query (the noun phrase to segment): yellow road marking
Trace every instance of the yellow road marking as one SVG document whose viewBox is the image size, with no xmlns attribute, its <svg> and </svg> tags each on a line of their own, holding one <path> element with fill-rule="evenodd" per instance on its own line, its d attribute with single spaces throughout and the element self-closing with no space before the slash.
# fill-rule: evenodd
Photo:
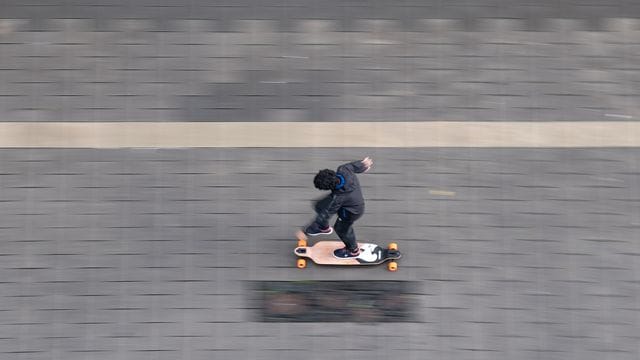
<svg viewBox="0 0 640 360">
<path fill-rule="evenodd" d="M 244 148 L 251 147 L 281 148 L 316 147 L 397 147 L 401 148 L 422 147 L 478 147 L 495 148 L 508 147 L 547 148 L 640 147 L 640 121 L 612 121 L 608 122 L 98 122 L 0 122 L 0 148 L 167 148 L 200 147 Z"/>
</svg>

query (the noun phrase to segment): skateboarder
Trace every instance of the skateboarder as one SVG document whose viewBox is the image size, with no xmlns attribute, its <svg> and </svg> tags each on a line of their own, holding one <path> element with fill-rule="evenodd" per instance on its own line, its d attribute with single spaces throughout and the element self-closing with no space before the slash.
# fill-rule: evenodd
<svg viewBox="0 0 640 360">
<path fill-rule="evenodd" d="M 364 200 L 356 173 L 362 173 L 368 171 L 374 163 L 371 158 L 367 157 L 364 159 L 344 164 L 338 167 L 336 171 L 328 169 L 321 170 L 315 175 L 314 184 L 317 189 L 332 191 L 329 195 L 321 199 L 314 204 L 314 208 L 317 214 L 315 220 L 303 230 L 307 235 L 314 236 L 325 234 L 330 234 L 334 231 L 329 225 L 329 220 L 335 213 L 339 216 L 334 225 L 337 234 L 346 246 L 335 251 L 334 255 L 339 258 L 346 258 L 357 257 L 360 252 L 352 224 L 364 214 Z"/>
</svg>

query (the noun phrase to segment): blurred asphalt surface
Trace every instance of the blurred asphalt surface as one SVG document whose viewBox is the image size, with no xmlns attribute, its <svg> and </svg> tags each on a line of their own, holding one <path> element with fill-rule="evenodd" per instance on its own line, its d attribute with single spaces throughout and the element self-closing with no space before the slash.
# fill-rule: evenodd
<svg viewBox="0 0 640 360">
<path fill-rule="evenodd" d="M 569 149 L 283 149 L 6 149 L 0 150 L 0 358 L 5 359 L 403 359 L 638 359 L 640 355 L 640 182 L 640 155 L 637 148 Z M 408 1 L 290 2 L 276 1 L 190 2 L 189 7 L 175 1 L 25 3 L 6 0 L 0 3 L 0 121 L 352 121 L 437 120 L 573 121 L 638 119 L 640 6 L 637 2 L 549 1 Z M 315 171 L 369 155 L 376 161 L 372 172 L 361 176 L 368 210 L 355 229 L 360 239 L 378 242 L 397 241 L 405 255 L 396 274 L 383 268 L 337 268 L 312 266 L 302 272 L 295 267 L 293 231 L 310 218 L 310 200 L 320 195 L 310 184 Z M 423 284 L 415 296 L 421 314 L 415 323 L 256 323 L 251 302 L 247 301 L 249 280 L 358 280 L 413 280 Z"/>
</svg>

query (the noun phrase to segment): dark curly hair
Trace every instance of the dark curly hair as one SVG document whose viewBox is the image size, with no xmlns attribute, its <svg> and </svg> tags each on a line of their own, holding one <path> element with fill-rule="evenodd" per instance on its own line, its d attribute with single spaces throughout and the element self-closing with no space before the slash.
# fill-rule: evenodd
<svg viewBox="0 0 640 360">
<path fill-rule="evenodd" d="M 329 169 L 325 169 L 319 171 L 314 178 L 314 184 L 317 189 L 324 190 L 333 190 L 338 183 L 338 179 L 335 171 Z"/>
</svg>

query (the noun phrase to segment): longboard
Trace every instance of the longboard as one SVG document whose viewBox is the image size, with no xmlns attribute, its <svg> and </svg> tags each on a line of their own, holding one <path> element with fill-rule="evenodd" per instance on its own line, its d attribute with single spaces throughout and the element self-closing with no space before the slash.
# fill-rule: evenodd
<svg viewBox="0 0 640 360">
<path fill-rule="evenodd" d="M 344 247 L 343 243 L 339 241 L 320 241 L 311 246 L 307 246 L 306 241 L 306 236 L 298 234 L 298 247 L 294 248 L 294 253 L 299 257 L 298 262 L 298 267 L 302 268 L 306 267 L 305 257 L 311 259 L 314 263 L 324 265 L 378 265 L 390 260 L 396 260 L 401 258 L 402 256 L 395 243 L 391 243 L 388 248 L 384 248 L 376 244 L 370 243 L 359 243 L 360 253 L 359 257 L 342 259 L 334 256 L 334 250 Z M 397 262 L 391 261 L 388 265 L 388 269 L 392 271 L 397 271 Z"/>
</svg>

